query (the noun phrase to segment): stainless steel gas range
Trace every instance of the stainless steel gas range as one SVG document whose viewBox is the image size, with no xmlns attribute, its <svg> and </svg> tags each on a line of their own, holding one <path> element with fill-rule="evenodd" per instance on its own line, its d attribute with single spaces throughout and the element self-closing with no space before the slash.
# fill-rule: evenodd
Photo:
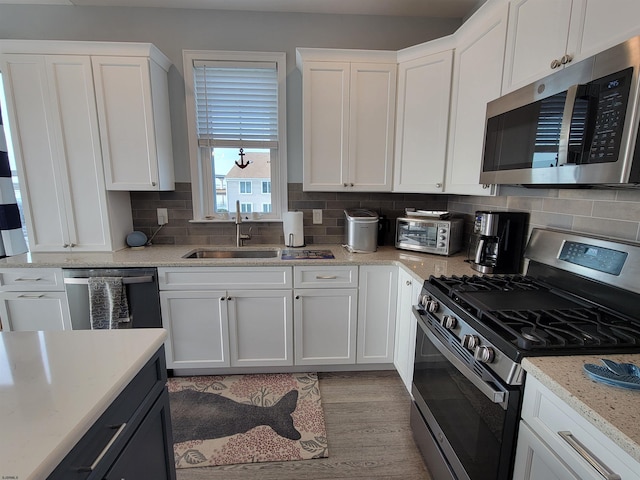
<svg viewBox="0 0 640 480">
<path fill-rule="evenodd" d="M 413 311 L 418 323 L 412 393 L 414 397 L 411 419 L 414 435 L 433 477 L 438 479 L 469 480 L 511 480 L 525 374 L 520 365 L 524 356 L 595 354 L 640 352 L 640 249 L 639 245 L 551 230 L 534 229 L 525 252 L 526 274 L 489 276 L 433 277 L 426 281 Z"/>
</svg>

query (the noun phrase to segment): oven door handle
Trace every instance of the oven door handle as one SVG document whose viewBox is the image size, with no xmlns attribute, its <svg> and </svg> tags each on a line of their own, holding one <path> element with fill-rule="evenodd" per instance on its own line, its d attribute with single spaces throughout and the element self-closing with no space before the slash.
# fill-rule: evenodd
<svg viewBox="0 0 640 480">
<path fill-rule="evenodd" d="M 418 321 L 418 325 L 424 332 L 427 337 L 444 357 L 464 376 L 475 386 L 493 403 L 498 404 L 505 410 L 507 409 L 508 399 L 509 393 L 505 391 L 497 390 L 478 376 L 462 361 L 441 342 L 430 330 L 424 323 L 417 312 L 414 311 L 414 315 Z"/>
</svg>

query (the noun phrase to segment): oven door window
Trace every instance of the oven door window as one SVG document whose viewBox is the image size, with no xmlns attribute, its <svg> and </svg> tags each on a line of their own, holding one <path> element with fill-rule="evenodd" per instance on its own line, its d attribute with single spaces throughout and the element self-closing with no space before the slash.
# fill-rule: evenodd
<svg viewBox="0 0 640 480">
<path fill-rule="evenodd" d="M 418 247 L 428 247 L 435 248 L 437 245 L 437 233 L 438 231 L 437 224 L 418 222 L 400 222 L 398 225 L 398 241 L 406 245 Z"/>
<path fill-rule="evenodd" d="M 438 425 L 444 434 L 467 474 L 473 480 L 493 480 L 505 478 L 510 469 L 510 457 L 512 445 L 503 445 L 506 439 L 512 444 L 515 439 L 509 422 L 517 422 L 500 404 L 494 403 L 453 366 L 439 351 L 419 327 L 414 372 L 414 384 Z"/>
</svg>

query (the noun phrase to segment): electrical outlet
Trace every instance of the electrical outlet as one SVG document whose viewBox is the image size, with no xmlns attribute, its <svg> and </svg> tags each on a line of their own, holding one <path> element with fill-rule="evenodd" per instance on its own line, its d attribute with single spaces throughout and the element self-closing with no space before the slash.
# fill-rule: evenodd
<svg viewBox="0 0 640 480">
<path fill-rule="evenodd" d="M 313 224 L 322 224 L 322 210 L 320 209 L 313 209 Z"/>
<path fill-rule="evenodd" d="M 168 223 L 168 213 L 167 208 L 157 208 L 157 215 L 158 225 L 164 225 Z"/>
</svg>

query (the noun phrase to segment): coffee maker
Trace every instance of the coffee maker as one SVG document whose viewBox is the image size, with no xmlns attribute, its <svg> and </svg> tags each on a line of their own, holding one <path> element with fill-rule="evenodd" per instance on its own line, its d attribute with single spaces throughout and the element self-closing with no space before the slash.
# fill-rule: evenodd
<svg viewBox="0 0 640 480">
<path fill-rule="evenodd" d="M 472 269 L 485 274 L 490 273 L 501 274 L 521 272 L 526 227 L 528 214 L 523 212 L 506 212 L 476 211 L 475 216 L 472 235 L 469 247 L 469 262 Z"/>
</svg>

